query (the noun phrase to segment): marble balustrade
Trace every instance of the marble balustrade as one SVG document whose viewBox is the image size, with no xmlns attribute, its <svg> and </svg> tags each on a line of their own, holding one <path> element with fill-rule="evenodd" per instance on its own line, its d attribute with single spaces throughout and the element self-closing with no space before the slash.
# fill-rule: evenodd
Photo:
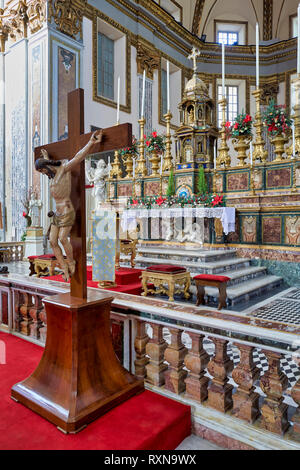
<svg viewBox="0 0 300 470">
<path fill-rule="evenodd" d="M 279 436 L 288 435 L 288 439 L 296 441 L 300 439 L 300 380 L 286 393 L 288 386 L 288 380 L 281 366 L 282 358 L 293 355 L 293 360 L 300 365 L 300 327 L 267 321 L 252 317 L 246 317 L 233 312 L 218 312 L 211 308 L 180 304 L 174 304 L 156 299 L 144 299 L 126 294 L 115 293 L 112 311 L 112 322 L 117 322 L 121 327 L 122 354 L 116 353 L 125 366 L 139 377 L 144 379 L 146 387 L 156 391 L 169 392 L 185 399 L 192 404 L 200 404 L 231 416 Z M 8 317 L 6 325 L 0 315 L 0 328 L 30 338 L 43 344 L 46 338 L 47 320 L 42 301 L 44 296 L 68 291 L 68 285 L 59 283 L 15 275 L 0 276 L 0 295 L 6 293 Z M 265 356 L 268 366 L 267 371 L 257 367 L 253 357 L 256 351 Z M 239 354 L 239 361 L 234 363 L 228 352 L 234 348 Z"/>
</svg>

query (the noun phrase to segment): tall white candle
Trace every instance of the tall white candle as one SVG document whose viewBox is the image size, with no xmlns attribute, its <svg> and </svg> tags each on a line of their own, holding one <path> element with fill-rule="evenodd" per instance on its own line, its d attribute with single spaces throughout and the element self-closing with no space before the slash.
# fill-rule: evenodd
<svg viewBox="0 0 300 470">
<path fill-rule="evenodd" d="M 222 97 L 225 97 L 225 45 L 226 44 L 222 43 Z"/>
<path fill-rule="evenodd" d="M 300 3 L 298 6 L 298 41 L 297 58 L 297 73 L 300 74 Z"/>
<path fill-rule="evenodd" d="M 144 68 L 143 76 L 143 80 L 142 97 L 142 103 L 141 114 L 141 118 L 144 118 L 144 112 L 145 96 L 145 88 L 146 72 Z"/>
<path fill-rule="evenodd" d="M 216 145 L 218 144 L 215 144 L 214 147 L 214 168 L 216 171 L 216 164 L 217 156 L 217 152 Z"/>
<path fill-rule="evenodd" d="M 169 61 L 167 61 L 167 110 L 169 113 L 170 109 L 170 68 Z"/>
<path fill-rule="evenodd" d="M 293 148 L 293 153 L 292 158 L 295 158 L 296 153 L 295 138 L 295 124 L 293 120 L 292 125 L 292 132 Z"/>
<path fill-rule="evenodd" d="M 256 23 L 256 88 L 259 88 L 260 76 L 260 67 L 259 60 L 260 62 L 259 55 L 259 42 L 260 38 L 259 29 L 259 25 L 260 24 Z"/>
<path fill-rule="evenodd" d="M 118 77 L 118 90 L 117 107 L 117 123 L 121 122 L 120 121 L 120 77 Z"/>
</svg>

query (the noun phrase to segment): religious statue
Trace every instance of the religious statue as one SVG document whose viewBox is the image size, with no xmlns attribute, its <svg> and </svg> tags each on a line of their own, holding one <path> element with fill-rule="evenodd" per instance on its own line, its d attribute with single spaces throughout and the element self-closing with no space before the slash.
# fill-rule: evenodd
<svg viewBox="0 0 300 470">
<path fill-rule="evenodd" d="M 47 175 L 50 181 L 50 195 L 54 198 L 56 205 L 56 211 L 48 214 L 52 219 L 49 238 L 53 252 L 63 272 L 63 276 L 66 281 L 74 274 L 76 263 L 73 257 L 73 250 L 69 238 L 72 227 L 75 221 L 75 211 L 71 199 L 71 171 L 81 163 L 91 152 L 93 145 L 102 141 L 102 130 L 93 133 L 87 145 L 83 148 L 70 160 L 64 160 L 58 161 L 50 159 L 48 153 L 45 149 L 41 150 L 42 157 L 35 161 L 35 166 L 36 170 L 43 174 Z M 65 251 L 66 259 L 64 259 L 63 253 L 57 241 L 60 241 Z"/>
<path fill-rule="evenodd" d="M 91 183 L 94 184 L 93 195 L 95 199 L 95 208 L 97 209 L 100 204 L 106 200 L 106 188 L 105 182 L 107 177 L 109 177 L 112 168 L 109 162 L 108 166 L 103 159 L 98 160 L 97 169 L 91 168 L 85 173 L 90 184 Z"/>
<path fill-rule="evenodd" d="M 29 212 L 28 214 L 31 219 L 32 223 L 31 224 L 32 227 L 40 227 L 40 212 L 43 205 L 41 200 L 36 198 L 36 196 L 35 192 L 32 192 L 30 197 L 29 204 Z"/>
</svg>

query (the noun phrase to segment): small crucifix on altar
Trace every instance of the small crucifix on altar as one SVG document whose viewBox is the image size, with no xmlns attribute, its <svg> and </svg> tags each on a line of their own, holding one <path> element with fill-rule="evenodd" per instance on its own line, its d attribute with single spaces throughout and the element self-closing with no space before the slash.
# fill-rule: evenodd
<svg viewBox="0 0 300 470">
<path fill-rule="evenodd" d="M 66 278 L 71 277 L 71 290 L 64 293 L 43 298 L 47 319 L 47 338 L 44 352 L 39 364 L 30 377 L 12 387 L 11 396 L 14 400 L 23 404 L 50 421 L 65 433 L 76 433 L 110 409 L 131 397 L 143 391 L 143 382 L 123 368 L 115 353 L 110 332 L 110 312 L 113 298 L 110 293 L 94 289 L 87 292 L 85 178 L 84 160 L 90 152 L 96 153 L 130 146 L 132 142 L 132 129 L 130 123 L 84 135 L 84 113 L 83 90 L 79 89 L 68 94 L 68 121 L 69 137 L 65 140 L 35 149 L 36 169 L 50 177 L 50 191 L 56 202 L 56 211 L 53 216 L 50 234 L 52 246 Z M 66 253 L 66 261 L 57 245 L 60 238 Z M 71 234 L 71 244 L 65 239 Z"/>
</svg>

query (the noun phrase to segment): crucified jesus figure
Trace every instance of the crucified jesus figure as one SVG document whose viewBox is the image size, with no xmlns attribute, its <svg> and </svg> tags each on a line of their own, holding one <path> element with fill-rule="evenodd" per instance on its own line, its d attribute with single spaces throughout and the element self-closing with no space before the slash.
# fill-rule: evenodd
<svg viewBox="0 0 300 470">
<path fill-rule="evenodd" d="M 48 153 L 45 149 L 41 150 L 42 157 L 35 161 L 35 166 L 36 170 L 41 173 L 47 175 L 50 180 L 50 195 L 54 198 L 56 205 L 56 211 L 48 214 L 52 219 L 49 240 L 55 256 L 63 272 L 63 278 L 68 281 L 75 271 L 76 262 L 73 257 L 73 250 L 69 238 L 72 227 L 75 221 L 75 211 L 71 201 L 71 171 L 81 163 L 91 152 L 93 145 L 102 141 L 102 130 L 93 133 L 87 145 L 83 148 L 70 160 L 55 161 L 50 159 Z M 66 259 L 64 258 L 63 253 L 57 241 L 60 241 L 65 251 Z"/>
</svg>

